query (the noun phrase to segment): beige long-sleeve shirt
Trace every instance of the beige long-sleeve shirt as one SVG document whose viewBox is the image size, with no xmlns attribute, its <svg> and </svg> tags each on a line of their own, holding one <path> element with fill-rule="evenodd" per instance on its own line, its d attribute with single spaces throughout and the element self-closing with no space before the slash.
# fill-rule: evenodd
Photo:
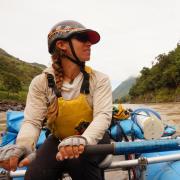
<svg viewBox="0 0 180 180">
<path fill-rule="evenodd" d="M 24 114 L 24 120 L 17 138 L 16 143 L 17 144 L 26 146 L 32 149 L 34 149 L 35 146 L 42 128 L 43 121 L 46 116 L 48 106 L 56 97 L 52 89 L 48 87 L 48 83 L 47 78 L 45 72 L 48 73 L 54 74 L 52 68 L 47 68 L 43 73 L 35 77 L 32 81 L 30 85 L 25 109 Z M 112 94 L 110 82 L 108 76 L 100 72 L 93 70 L 90 76 L 90 94 L 86 96 L 89 104 L 93 109 L 93 120 L 91 123 L 82 135 L 87 139 L 89 144 L 96 144 L 103 136 L 105 131 L 109 126 L 111 121 L 112 115 Z M 76 97 L 80 94 L 80 89 L 82 84 L 83 78 L 82 72 L 74 79 L 72 84 L 64 82 L 62 89 L 62 97 L 65 99 L 72 99 Z"/>
</svg>

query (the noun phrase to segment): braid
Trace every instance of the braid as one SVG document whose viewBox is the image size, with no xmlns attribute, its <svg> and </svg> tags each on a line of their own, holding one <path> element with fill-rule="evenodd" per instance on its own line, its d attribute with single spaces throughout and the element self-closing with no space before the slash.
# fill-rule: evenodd
<svg viewBox="0 0 180 180">
<path fill-rule="evenodd" d="M 57 89 L 60 91 L 61 91 L 61 89 L 63 82 L 63 67 L 62 69 L 60 57 L 59 55 L 52 55 L 52 62 L 53 60 L 52 66 L 54 70 L 55 77 Z"/>
<path fill-rule="evenodd" d="M 52 58 L 52 65 L 54 72 L 55 78 L 57 89 L 58 89 L 60 93 L 61 91 L 61 90 L 63 82 L 63 69 L 61 65 L 61 59 L 62 55 L 61 51 L 57 50 L 55 50 L 55 51 L 51 58 Z M 48 121 L 48 125 L 51 130 L 53 131 L 54 127 L 53 129 L 53 123 L 56 118 L 58 114 L 58 100 L 56 97 L 51 103 L 48 108 L 47 117 Z"/>
</svg>

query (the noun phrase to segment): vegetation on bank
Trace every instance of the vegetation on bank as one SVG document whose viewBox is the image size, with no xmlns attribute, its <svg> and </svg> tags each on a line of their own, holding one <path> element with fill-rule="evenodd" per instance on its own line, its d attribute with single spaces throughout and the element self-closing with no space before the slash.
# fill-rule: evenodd
<svg viewBox="0 0 180 180">
<path fill-rule="evenodd" d="M 0 49 L 0 101 L 16 101 L 24 103 L 26 99 L 28 88 L 29 85 L 33 77 L 34 77 L 42 72 L 42 71 L 46 66 L 40 64 L 34 63 L 28 63 L 21 60 L 12 56 L 2 49 Z"/>
<path fill-rule="evenodd" d="M 175 102 L 180 101 L 180 44 L 178 44 L 176 48 L 172 51 L 171 51 L 167 54 L 160 54 L 155 60 L 154 64 L 151 68 L 145 67 L 141 70 L 141 74 L 136 80 L 136 82 L 132 87 L 129 92 L 129 96 L 128 99 L 132 102 L 137 102 L 135 103 L 142 102 Z"/>
</svg>

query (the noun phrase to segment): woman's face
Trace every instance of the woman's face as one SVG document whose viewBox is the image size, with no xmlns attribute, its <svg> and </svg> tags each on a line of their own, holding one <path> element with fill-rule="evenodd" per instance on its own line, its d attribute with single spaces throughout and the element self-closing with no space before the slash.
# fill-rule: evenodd
<svg viewBox="0 0 180 180">
<path fill-rule="evenodd" d="M 73 38 L 72 39 L 72 43 L 76 54 L 79 59 L 84 62 L 90 60 L 91 50 L 91 45 L 90 41 L 86 41 L 84 42 L 77 40 L 79 39 Z"/>
<path fill-rule="evenodd" d="M 92 45 L 88 39 L 87 36 L 75 36 L 71 39 L 73 47 L 77 57 L 83 62 L 90 60 L 91 49 L 91 45 Z M 56 45 L 61 49 L 69 56 L 73 58 L 75 58 L 72 53 L 71 50 L 70 45 L 69 47 L 69 42 L 67 41 L 60 41 L 62 40 L 58 41 Z"/>
</svg>

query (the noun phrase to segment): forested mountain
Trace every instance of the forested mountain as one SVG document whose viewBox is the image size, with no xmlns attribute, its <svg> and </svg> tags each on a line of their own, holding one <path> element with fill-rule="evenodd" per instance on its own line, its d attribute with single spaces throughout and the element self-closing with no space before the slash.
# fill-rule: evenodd
<svg viewBox="0 0 180 180">
<path fill-rule="evenodd" d="M 16 77 L 20 80 L 23 85 L 25 85 L 29 84 L 32 79 L 35 75 L 39 74 L 43 71 L 42 70 L 47 66 L 35 63 L 28 63 L 21 60 L 17 58 L 12 56 L 2 49 L 0 47 L 0 83 L 2 86 L 2 81 L 3 81 L 5 77 L 11 75 Z"/>
<path fill-rule="evenodd" d="M 141 76 L 137 78 L 136 84 L 131 88 L 129 94 L 131 98 L 132 101 L 155 102 L 179 101 L 180 101 L 180 45 L 178 44 L 176 48 L 172 51 L 171 51 L 167 54 L 160 54 L 155 60 L 154 64 L 151 68 L 145 67 L 141 70 Z"/>
<path fill-rule="evenodd" d="M 129 77 L 129 78 L 121 83 L 113 92 L 113 102 L 118 101 L 128 95 L 130 88 L 135 84 L 136 78 L 134 77 Z"/>
</svg>

